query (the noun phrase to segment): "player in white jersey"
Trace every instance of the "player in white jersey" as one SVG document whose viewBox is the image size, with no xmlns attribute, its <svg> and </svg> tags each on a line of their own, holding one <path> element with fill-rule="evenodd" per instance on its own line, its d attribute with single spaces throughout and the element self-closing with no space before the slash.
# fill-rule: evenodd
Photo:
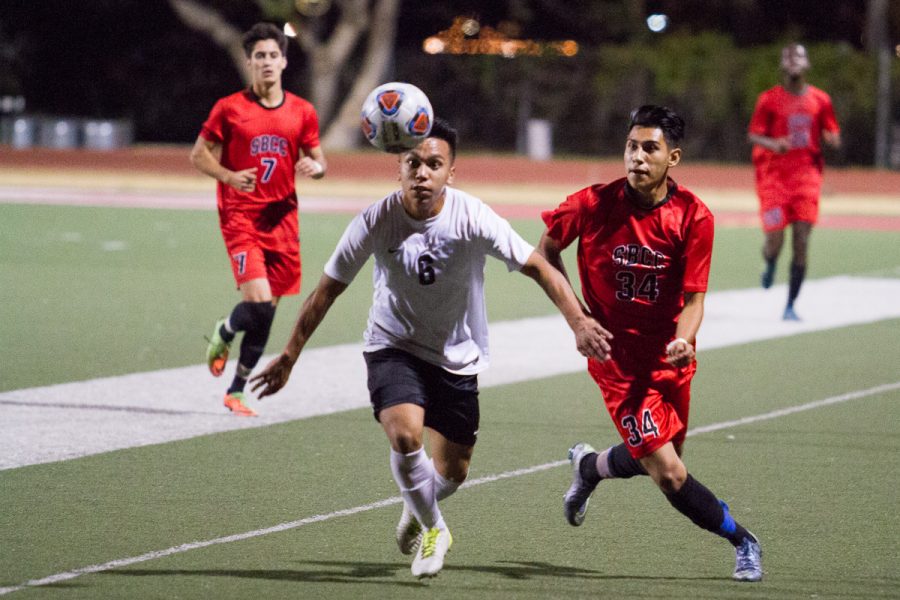
<svg viewBox="0 0 900 600">
<path fill-rule="evenodd" d="M 488 366 L 489 358 L 483 279 L 486 255 L 492 256 L 535 280 L 554 302 L 574 332 L 579 353 L 602 361 L 608 357 L 610 334 L 583 311 L 566 279 L 481 200 L 448 186 L 454 178 L 457 134 L 445 121 L 437 118 L 427 140 L 399 157 L 402 188 L 361 212 L 347 227 L 316 288 L 305 301 L 285 350 L 251 381 L 260 398 L 273 394 L 285 385 L 300 352 L 335 300 L 348 286 L 371 255 L 375 257 L 373 302 L 365 335 L 364 354 L 368 370 L 368 385 L 374 413 L 389 439 L 391 471 L 405 501 L 396 540 L 404 555 L 418 550 L 412 565 L 413 576 L 436 576 L 453 541 L 437 502 L 453 493 L 466 478 L 477 435 L 479 417 L 477 374 Z M 431 459 L 423 444 L 427 427 Z"/>
</svg>

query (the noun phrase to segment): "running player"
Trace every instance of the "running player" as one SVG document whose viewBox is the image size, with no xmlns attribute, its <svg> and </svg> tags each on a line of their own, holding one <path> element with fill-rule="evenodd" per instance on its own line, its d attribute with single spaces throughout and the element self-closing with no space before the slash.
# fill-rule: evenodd
<svg viewBox="0 0 900 600">
<path fill-rule="evenodd" d="M 696 370 L 695 353 L 696 336 L 702 319 L 713 241 L 713 215 L 695 195 L 669 178 L 667 172 L 681 161 L 680 143 L 684 132 L 684 121 L 669 108 L 645 105 L 633 112 L 627 135 L 624 157 L 627 176 L 609 183 L 593 185 L 569 196 L 557 209 L 541 214 L 547 227 L 537 249 L 565 275 L 561 252 L 578 239 L 578 265 L 583 295 L 591 315 L 614 335 L 608 361 L 588 360 L 588 370 L 600 388 L 604 402 L 624 442 L 598 453 L 583 441 L 570 448 L 568 455 L 573 467 L 573 483 L 564 496 L 564 513 L 571 526 L 582 524 L 591 494 L 602 479 L 649 475 L 671 504 L 696 524 L 728 540 L 736 549 L 735 580 L 757 581 L 762 577 L 760 541 L 731 518 L 727 506 L 690 474 L 680 458 L 687 430 L 691 381 Z"/>
<path fill-rule="evenodd" d="M 477 375 L 489 365 L 487 326 L 483 287 L 485 261 L 488 255 L 534 279 L 555 303 L 576 335 L 576 346 L 583 355 L 602 360 L 606 358 L 608 333 L 583 312 L 566 279 L 481 200 L 449 186 L 454 178 L 457 134 L 445 121 L 437 118 L 428 138 L 412 150 L 400 155 L 400 189 L 363 211 L 350 223 L 324 270 L 317 287 L 305 301 L 284 352 L 251 380 L 261 399 L 283 388 L 301 351 L 338 296 L 348 287 L 370 256 L 374 256 L 374 296 L 365 337 L 364 355 L 368 371 L 368 385 L 374 414 L 390 441 L 390 469 L 405 501 L 396 537 L 402 554 L 410 554 L 418 549 L 411 570 L 416 577 L 434 577 L 441 569 L 452 539 L 437 502 L 452 494 L 467 477 L 479 425 Z M 431 459 L 423 446 L 426 427 Z"/>
<path fill-rule="evenodd" d="M 761 278 L 762 287 L 768 288 L 772 285 L 777 260 L 784 242 L 784 229 L 791 224 L 793 253 L 790 268 L 787 304 L 783 314 L 783 320 L 799 320 L 793 307 L 806 273 L 808 247 L 811 231 L 818 218 L 819 199 L 824 161 L 821 150 L 821 140 L 836 150 L 841 144 L 840 131 L 829 96 L 823 91 L 807 83 L 805 77 L 811 65 L 803 45 L 791 44 L 782 49 L 781 64 L 783 83 L 760 94 L 749 126 L 748 139 L 753 145 L 752 158 L 756 172 L 756 184 L 765 239 L 763 250 L 765 265 Z"/>
<path fill-rule="evenodd" d="M 245 33 L 242 41 L 251 77 L 250 88 L 223 98 L 216 103 L 202 129 L 191 152 L 191 161 L 198 170 L 216 179 L 220 227 L 231 262 L 232 271 L 242 298 L 227 317 L 216 322 L 207 349 L 207 361 L 211 373 L 217 377 L 223 373 L 231 344 L 238 332 L 244 331 L 236 373 L 224 397 L 224 405 L 239 416 L 255 416 L 256 412 L 245 404 L 244 388 L 248 377 L 264 352 L 279 297 L 299 294 L 301 275 L 298 212 L 295 176 L 320 179 L 326 172 L 325 156 L 320 146 L 317 113 L 309 102 L 282 89 L 282 73 L 286 66 L 287 39 L 278 27 L 270 23 L 258 23 Z"/>
</svg>

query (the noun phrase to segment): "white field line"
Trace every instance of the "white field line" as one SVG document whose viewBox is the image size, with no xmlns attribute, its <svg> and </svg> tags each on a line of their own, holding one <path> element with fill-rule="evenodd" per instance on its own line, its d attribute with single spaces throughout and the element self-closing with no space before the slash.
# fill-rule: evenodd
<svg viewBox="0 0 900 600">
<path fill-rule="evenodd" d="M 287 386 L 274 397 L 253 405 L 262 416 L 255 418 L 233 418 L 220 403 L 235 363 L 229 364 L 227 376 L 217 380 L 201 365 L 4 392 L 0 393 L 0 470 L 70 459 L 114 450 L 167 442 L 236 429 L 256 427 L 369 406 L 361 343 L 309 349 L 302 355 Z M 900 317 L 900 278 L 840 277 L 806 282 L 797 306 L 803 322 L 783 322 L 780 317 L 786 295 L 785 286 L 711 293 L 707 298 L 705 319 L 698 340 L 699 351 Z M 496 386 L 585 371 L 585 359 L 576 352 L 573 337 L 561 316 L 557 315 L 491 323 L 491 368 L 478 377 L 481 389 Z M 197 331 L 199 355 L 202 333 Z M 271 357 L 265 357 L 259 364 L 265 365 Z"/>
<path fill-rule="evenodd" d="M 395 496 L 367 504 L 279 524 L 269 527 L 207 540 L 190 542 L 162 550 L 153 551 L 140 555 L 88 566 L 28 581 L 18 585 L 0 588 L 0 596 L 30 588 L 56 584 L 76 578 L 82 575 L 107 571 L 211 546 L 245 540 L 294 529 L 307 525 L 349 516 L 401 503 L 401 496 Z M 893 391 L 900 389 L 900 381 L 776 410 L 735 420 L 726 421 L 692 429 L 688 432 L 688 436 L 698 435 L 758 422 L 775 419 L 805 411 L 812 410 Z M 464 483 L 461 487 L 468 488 L 507 479 L 533 474 L 568 464 L 568 460 L 560 460 L 482 477 Z"/>
</svg>

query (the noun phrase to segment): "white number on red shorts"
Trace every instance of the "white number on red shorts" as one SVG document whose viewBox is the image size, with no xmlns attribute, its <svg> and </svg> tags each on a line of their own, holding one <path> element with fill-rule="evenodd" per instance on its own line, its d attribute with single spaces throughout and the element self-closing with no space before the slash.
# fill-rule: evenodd
<svg viewBox="0 0 900 600">
<path fill-rule="evenodd" d="M 242 275 L 245 273 L 246 264 L 247 252 L 244 251 L 233 255 L 232 257 L 233 261 L 237 264 L 239 274 Z"/>
<path fill-rule="evenodd" d="M 646 409 L 642 412 L 641 425 L 639 428 L 637 420 L 634 415 L 627 415 L 622 420 L 622 426 L 627 429 L 630 435 L 626 441 L 630 446 L 637 446 L 641 444 L 646 437 L 655 437 L 659 435 L 659 431 L 653 419 L 650 409 Z"/>
</svg>

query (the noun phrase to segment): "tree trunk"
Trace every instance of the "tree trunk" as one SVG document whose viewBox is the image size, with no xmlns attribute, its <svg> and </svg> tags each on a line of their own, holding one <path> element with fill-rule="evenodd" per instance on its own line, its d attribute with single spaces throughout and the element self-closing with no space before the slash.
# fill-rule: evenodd
<svg viewBox="0 0 900 600">
<path fill-rule="evenodd" d="M 323 138 L 323 144 L 331 149 L 350 149 L 358 146 L 360 139 L 360 118 L 362 103 L 372 89 L 383 82 L 388 73 L 393 57 L 400 0 L 377 0 L 371 18 L 366 50 L 362 64 L 354 80 L 354 84 L 345 99 L 336 117 L 327 130 Z"/>
<path fill-rule="evenodd" d="M 206 35 L 221 47 L 227 51 L 235 67 L 245 84 L 249 85 L 250 78 L 246 63 L 246 57 L 241 43 L 242 31 L 228 23 L 219 12 L 192 0 L 169 0 L 170 6 L 181 21 L 190 27 Z"/>
</svg>

